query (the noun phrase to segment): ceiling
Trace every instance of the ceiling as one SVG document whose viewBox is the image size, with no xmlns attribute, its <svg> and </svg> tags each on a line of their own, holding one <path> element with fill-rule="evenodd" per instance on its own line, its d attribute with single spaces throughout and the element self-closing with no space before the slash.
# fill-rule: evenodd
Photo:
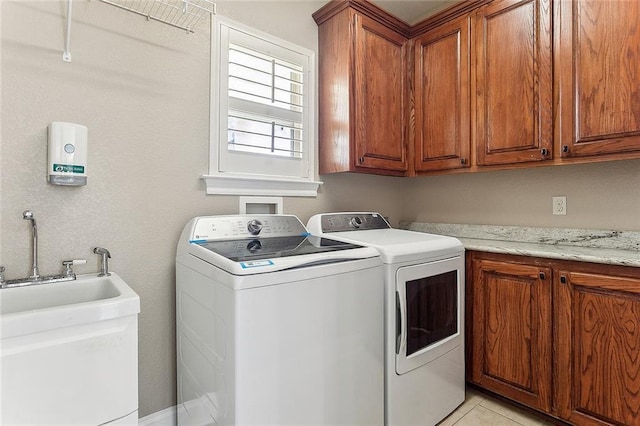
<svg viewBox="0 0 640 426">
<path fill-rule="evenodd" d="M 373 3 L 411 25 L 413 25 L 430 16 L 460 1 L 461 0 L 369 0 Z"/>
</svg>

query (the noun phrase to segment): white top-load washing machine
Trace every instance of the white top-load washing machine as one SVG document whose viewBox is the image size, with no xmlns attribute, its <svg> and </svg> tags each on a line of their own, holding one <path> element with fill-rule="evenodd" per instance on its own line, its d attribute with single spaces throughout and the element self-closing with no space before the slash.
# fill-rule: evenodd
<svg viewBox="0 0 640 426">
<path fill-rule="evenodd" d="M 178 425 L 312 425 L 382 425 L 384 421 L 383 265 L 377 250 L 309 235 L 303 225 L 295 216 L 281 215 L 258 216 L 220 216 L 196 217 L 186 225 L 178 243 L 176 265 Z"/>
<path fill-rule="evenodd" d="M 385 265 L 385 424 L 390 425 L 434 425 L 453 411 L 465 399 L 464 326 L 464 249 L 460 241 L 454 238 L 391 228 L 388 222 L 378 213 L 347 212 L 314 215 L 306 226 L 312 234 L 325 236 L 337 240 L 377 248 Z"/>
</svg>

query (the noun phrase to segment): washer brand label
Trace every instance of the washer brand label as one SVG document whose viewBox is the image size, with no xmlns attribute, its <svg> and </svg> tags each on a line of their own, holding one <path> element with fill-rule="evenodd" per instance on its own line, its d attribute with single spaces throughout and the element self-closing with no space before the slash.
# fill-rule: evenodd
<svg viewBox="0 0 640 426">
<path fill-rule="evenodd" d="M 76 165 L 57 164 L 53 164 L 53 172 L 77 173 L 83 174 L 85 169 L 84 166 Z"/>
<path fill-rule="evenodd" d="M 270 266 L 274 264 L 273 261 L 269 260 L 256 260 L 258 261 L 240 262 L 241 267 L 244 269 L 259 267 Z"/>
</svg>

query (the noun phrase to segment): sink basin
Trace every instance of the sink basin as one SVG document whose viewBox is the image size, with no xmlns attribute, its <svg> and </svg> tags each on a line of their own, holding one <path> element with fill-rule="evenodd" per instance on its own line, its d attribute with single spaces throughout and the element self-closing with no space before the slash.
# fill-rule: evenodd
<svg viewBox="0 0 640 426">
<path fill-rule="evenodd" d="M 4 338 L 96 321 L 136 314 L 140 312 L 139 297 L 116 273 L 110 276 L 98 277 L 94 274 L 80 275 L 73 281 L 0 289 L 0 335 Z"/>
<path fill-rule="evenodd" d="M 0 382 L 0 424 L 63 425 L 85 425 L 122 424 L 138 426 L 138 315 L 140 311 L 139 297 L 116 273 L 110 276 L 80 275 L 73 281 L 0 289 L 0 370 L 2 374 Z"/>
</svg>

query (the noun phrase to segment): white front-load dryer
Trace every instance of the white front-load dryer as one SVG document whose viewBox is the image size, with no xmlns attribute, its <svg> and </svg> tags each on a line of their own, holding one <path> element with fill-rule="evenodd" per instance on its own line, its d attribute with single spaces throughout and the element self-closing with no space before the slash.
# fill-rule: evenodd
<svg viewBox="0 0 640 426">
<path fill-rule="evenodd" d="M 465 270 L 463 245 L 456 238 L 395 229 L 378 213 L 348 212 L 314 215 L 307 224 L 309 232 L 342 241 L 372 247 L 379 251 L 385 267 L 385 424 L 392 426 L 401 425 L 435 425 L 459 406 L 465 398 L 464 315 L 464 292 Z"/>
<path fill-rule="evenodd" d="M 384 404 L 383 267 L 378 252 L 374 249 L 309 235 L 296 216 L 267 215 L 263 216 L 211 216 L 194 218 L 185 227 L 178 244 L 176 266 L 178 425 L 382 425 L 384 421 Z"/>
</svg>

